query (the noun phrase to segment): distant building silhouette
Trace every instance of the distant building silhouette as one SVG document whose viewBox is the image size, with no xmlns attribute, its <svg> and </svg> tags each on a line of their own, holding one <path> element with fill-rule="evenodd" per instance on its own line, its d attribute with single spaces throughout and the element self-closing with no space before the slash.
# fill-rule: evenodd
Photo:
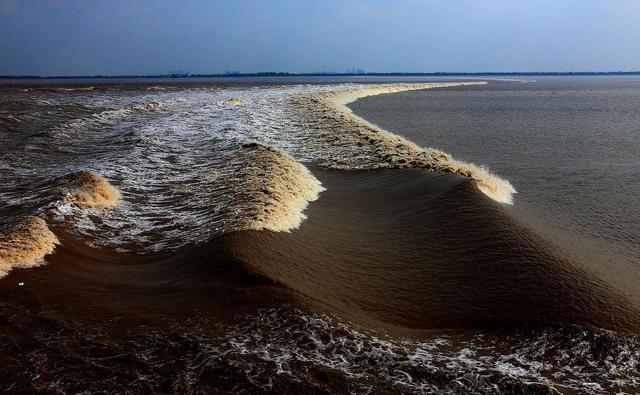
<svg viewBox="0 0 640 395">
<path fill-rule="evenodd" d="M 187 77 L 191 76 L 191 73 L 187 70 L 177 70 L 173 71 L 169 71 L 168 76 L 173 77 Z"/>
<path fill-rule="evenodd" d="M 344 74 L 365 74 L 365 70 L 361 68 L 357 68 L 354 66 L 344 72 L 346 73 Z"/>
</svg>

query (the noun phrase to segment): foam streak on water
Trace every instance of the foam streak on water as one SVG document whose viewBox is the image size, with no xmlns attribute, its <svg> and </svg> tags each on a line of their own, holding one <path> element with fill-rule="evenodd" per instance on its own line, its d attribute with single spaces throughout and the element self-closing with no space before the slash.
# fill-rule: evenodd
<svg viewBox="0 0 640 395">
<path fill-rule="evenodd" d="M 352 392 L 379 392 L 383 389 L 394 392 L 411 393 L 502 393 L 506 392 L 529 393 L 559 393 L 572 392 L 596 394 L 632 390 L 640 385 L 637 369 L 639 355 L 637 339 L 620 337 L 605 331 L 585 332 L 577 328 L 533 329 L 499 333 L 472 332 L 464 335 L 457 333 L 433 336 L 427 340 L 415 341 L 380 337 L 360 327 L 345 323 L 325 315 L 279 309 L 262 311 L 248 323 L 229 332 L 227 340 L 228 347 L 217 351 L 229 356 L 233 355 L 236 365 L 246 371 L 255 385 L 266 390 L 272 390 L 275 384 L 267 377 L 288 376 L 290 380 L 315 381 L 314 372 L 325 370 L 333 373 L 335 382 L 346 379 Z"/>
</svg>

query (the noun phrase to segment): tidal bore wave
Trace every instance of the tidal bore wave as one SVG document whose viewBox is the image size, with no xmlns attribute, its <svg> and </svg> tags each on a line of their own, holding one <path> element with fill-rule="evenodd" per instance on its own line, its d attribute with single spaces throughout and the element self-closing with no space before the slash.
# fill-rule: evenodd
<svg viewBox="0 0 640 395">
<path fill-rule="evenodd" d="M 617 330 L 637 331 L 640 327 L 638 308 L 601 280 L 589 273 L 588 268 L 572 261 L 556 248 L 520 224 L 479 195 L 467 179 L 433 174 L 422 170 L 382 170 L 344 174 L 316 169 L 327 190 L 309 209 L 309 219 L 295 232 L 288 234 L 265 232 L 235 232 L 211 241 L 223 251 L 222 255 L 254 273 L 283 284 L 319 307 L 372 327 L 384 327 L 391 331 L 488 326 L 512 324 L 572 324 Z"/>
<path fill-rule="evenodd" d="M 39 198 L 33 199 L 31 213 L 45 218 L 50 217 L 52 212 L 67 204 L 75 205 L 81 208 L 90 208 L 109 209 L 117 205 L 120 199 L 120 192 L 105 179 L 93 171 L 85 170 L 72 173 L 57 179 L 44 187 L 40 194 Z M 45 219 L 35 216 L 9 218 L 0 229 L 0 278 L 6 275 L 13 268 L 26 268 L 33 267 L 43 264 L 45 256 L 54 252 L 56 245 L 60 243 L 57 237 L 49 228 Z"/>
<path fill-rule="evenodd" d="M 544 393 L 564 392 L 601 393 L 638 388 L 640 377 L 637 373 L 638 349 L 636 336 L 622 334 L 640 329 L 638 308 L 603 281 L 515 221 L 464 177 L 433 173 L 422 169 L 385 169 L 349 172 L 311 167 L 312 171 L 327 189 L 306 210 L 308 218 L 293 232 L 241 230 L 222 235 L 200 245 L 148 256 L 126 255 L 129 263 L 116 263 L 120 254 L 104 249 L 98 252 L 72 242 L 64 242 L 51 257 L 51 264 L 37 271 L 16 273 L 12 281 L 24 281 L 29 291 L 53 306 L 74 306 L 74 300 L 91 300 L 90 317 L 107 317 L 109 330 L 83 321 L 84 313 L 74 310 L 72 323 L 15 321 L 13 311 L 7 320 L 13 325 L 46 325 L 35 337 L 35 346 L 65 358 L 87 358 L 87 380 L 62 368 L 62 361 L 38 380 L 53 384 L 64 378 L 64 388 L 118 388 L 145 371 L 147 388 L 166 391 L 161 377 L 173 377 L 169 388 L 185 392 L 215 388 L 226 391 L 257 392 L 362 392 L 374 387 L 373 392 L 495 392 Z M 30 311 L 45 308 L 23 294 L 16 309 Z M 106 357 L 109 375 L 95 373 L 89 362 Z M 36 366 L 43 355 L 38 351 L 13 359 Z M 128 334 L 118 342 L 100 340 L 105 329 L 116 339 L 123 330 Z M 28 370 L 16 362 L 16 369 Z M 196 308 L 199 316 L 189 315 Z"/>
<path fill-rule="evenodd" d="M 320 122 L 316 129 L 329 130 L 334 139 L 347 139 L 350 143 L 359 147 L 369 147 L 366 149 L 373 152 L 369 159 L 376 160 L 375 167 L 406 168 L 424 168 L 462 175 L 473 179 L 480 190 L 497 202 L 511 204 L 516 190 L 509 182 L 494 175 L 485 168 L 454 159 L 448 154 L 433 148 L 422 148 L 400 136 L 388 132 L 353 114 L 345 105 L 362 97 L 421 89 L 432 89 L 441 86 L 445 87 L 484 84 L 486 82 L 468 82 L 456 84 L 400 84 L 366 87 L 354 87 L 315 94 L 296 99 L 296 105 L 301 107 L 302 117 L 312 124 Z M 349 164 L 338 162 L 328 164 L 333 167 L 349 168 Z"/>
<path fill-rule="evenodd" d="M 640 304 L 617 288 L 617 279 L 605 278 L 508 213 L 516 188 L 484 168 L 456 160 L 440 150 L 422 147 L 355 116 L 345 105 L 361 97 L 409 90 L 472 85 L 478 83 L 432 83 L 426 84 L 261 86 L 257 87 L 116 87 L 35 89 L 29 92 L 13 91 L 11 104 L 0 103 L 5 155 L 0 160 L 0 212 L 4 217 L 0 233 L 0 328 L 0 356 L 9 368 L 0 378 L 0 389 L 27 392 L 130 391 L 134 392 L 361 393 L 479 393 L 632 392 L 640 386 L 638 339 Z"/>
</svg>

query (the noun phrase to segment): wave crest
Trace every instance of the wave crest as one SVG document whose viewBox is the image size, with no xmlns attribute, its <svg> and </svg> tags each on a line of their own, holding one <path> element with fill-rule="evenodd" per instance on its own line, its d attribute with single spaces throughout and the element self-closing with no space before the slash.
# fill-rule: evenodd
<svg viewBox="0 0 640 395">
<path fill-rule="evenodd" d="M 451 155 L 437 149 L 421 147 L 403 137 L 391 133 L 373 124 L 354 114 L 346 105 L 360 98 L 373 95 L 392 93 L 411 90 L 470 85 L 486 84 L 486 82 L 459 82 L 451 83 L 400 84 L 365 86 L 350 86 L 333 91 L 316 93 L 296 98 L 293 105 L 301 111 L 306 121 L 313 123 L 321 122 L 323 126 L 319 127 L 335 145 L 348 145 L 358 147 L 358 151 L 364 152 L 370 161 L 369 166 L 375 168 L 424 168 L 457 174 L 473 179 L 479 190 L 497 202 L 511 204 L 516 190 L 508 181 L 493 174 L 486 168 L 454 159 Z M 325 163 L 328 167 L 350 169 L 354 165 L 341 158 Z"/>
<path fill-rule="evenodd" d="M 120 192 L 114 187 L 103 177 L 94 171 L 88 170 L 84 170 L 75 172 L 63 177 L 61 189 L 66 199 L 71 201 L 79 206 L 99 208 L 111 208 L 117 205 L 121 198 Z"/>
<path fill-rule="evenodd" d="M 491 173 L 487 168 L 468 163 L 450 158 L 448 162 L 451 172 L 457 173 L 469 178 L 473 179 L 478 189 L 486 195 L 499 203 L 509 204 L 513 204 L 513 195 L 517 192 L 510 182 Z"/>
<path fill-rule="evenodd" d="M 298 162 L 288 154 L 274 147 L 255 142 L 248 142 L 241 145 L 245 150 L 249 150 L 249 166 L 243 167 L 239 174 L 233 175 L 236 185 L 240 180 L 242 191 L 251 203 L 251 207 L 246 211 L 252 215 L 244 224 L 243 229 L 260 230 L 264 229 L 279 232 L 288 232 L 299 227 L 302 222 L 306 217 L 303 213 L 309 202 L 317 200 L 320 192 L 324 190 L 320 183 L 307 168 Z"/>
<path fill-rule="evenodd" d="M 50 88 L 46 89 L 52 92 L 57 92 L 61 93 L 66 92 L 75 92 L 92 91 L 96 89 L 96 87 L 92 86 L 77 86 L 75 87 L 60 87 Z"/>
<path fill-rule="evenodd" d="M 129 105 L 123 108 L 115 111 L 122 113 L 129 114 L 144 112 L 156 111 L 163 107 L 164 103 L 157 101 L 148 101 L 146 102 L 142 102 Z"/>
<path fill-rule="evenodd" d="M 43 263 L 43 258 L 47 255 L 52 253 L 59 242 L 57 238 L 49 229 L 45 221 L 41 218 L 30 216 L 23 219 L 0 230 L 0 278 L 5 276 L 12 268 L 16 267 L 27 268 L 37 266 Z"/>
</svg>

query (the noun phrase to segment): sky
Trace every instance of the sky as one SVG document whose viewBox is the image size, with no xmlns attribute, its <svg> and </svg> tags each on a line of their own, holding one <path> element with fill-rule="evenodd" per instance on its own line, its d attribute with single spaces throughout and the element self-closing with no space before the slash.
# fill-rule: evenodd
<svg viewBox="0 0 640 395">
<path fill-rule="evenodd" d="M 0 75 L 129 75 L 162 74 L 178 70 L 199 73 L 282 71 L 287 72 L 343 71 L 354 66 L 372 72 L 431 72 L 622 71 L 640 70 L 640 0 L 320 0 L 184 0 L 0 0 Z"/>
</svg>

